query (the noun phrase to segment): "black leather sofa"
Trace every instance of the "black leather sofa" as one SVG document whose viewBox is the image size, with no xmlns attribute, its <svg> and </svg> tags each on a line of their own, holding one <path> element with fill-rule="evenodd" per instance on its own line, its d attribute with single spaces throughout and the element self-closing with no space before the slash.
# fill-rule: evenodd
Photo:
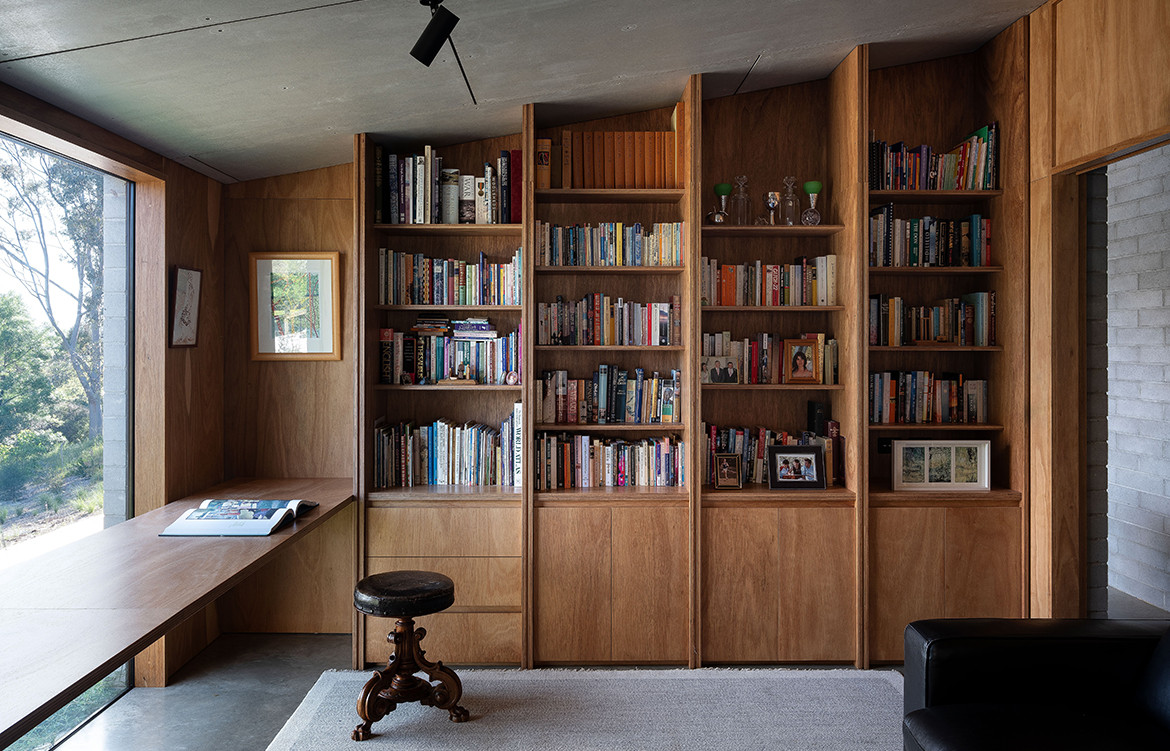
<svg viewBox="0 0 1170 751">
<path fill-rule="evenodd" d="M 934 619 L 912 622 L 905 631 L 905 685 L 903 731 L 905 751 L 1001 751 L 1170 750 L 1170 622 L 1037 619 Z"/>
</svg>

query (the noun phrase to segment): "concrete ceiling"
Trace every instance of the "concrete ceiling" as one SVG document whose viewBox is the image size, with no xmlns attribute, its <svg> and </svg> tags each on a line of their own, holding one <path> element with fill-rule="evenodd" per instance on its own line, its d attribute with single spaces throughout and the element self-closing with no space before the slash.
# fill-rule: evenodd
<svg viewBox="0 0 1170 751">
<path fill-rule="evenodd" d="M 704 73 L 704 97 L 714 97 L 825 77 L 857 44 L 870 43 L 873 67 L 968 52 L 1044 2 L 1040 0 L 474 0 L 447 0 L 443 5 L 460 18 L 452 36 L 479 104 L 474 105 L 447 45 L 428 69 L 408 54 L 430 17 L 430 9 L 413 0 L 5 0 L 0 5 L 0 80 L 221 181 L 231 182 L 350 162 L 353 133 L 368 132 L 439 145 L 519 131 L 521 105 L 538 101 L 546 125 L 662 106 L 677 100 L 690 73 Z"/>
</svg>

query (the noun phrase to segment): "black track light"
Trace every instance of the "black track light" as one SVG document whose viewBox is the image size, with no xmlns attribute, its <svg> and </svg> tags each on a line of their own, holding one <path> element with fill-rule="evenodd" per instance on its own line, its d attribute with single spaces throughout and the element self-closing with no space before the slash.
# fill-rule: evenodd
<svg viewBox="0 0 1170 751">
<path fill-rule="evenodd" d="M 432 18 L 418 39 L 410 54 L 424 65 L 429 67 L 442 47 L 447 41 L 451 32 L 459 21 L 458 17 L 448 10 L 435 3 L 432 7 Z M 430 4 L 428 1 L 421 4 Z"/>
</svg>

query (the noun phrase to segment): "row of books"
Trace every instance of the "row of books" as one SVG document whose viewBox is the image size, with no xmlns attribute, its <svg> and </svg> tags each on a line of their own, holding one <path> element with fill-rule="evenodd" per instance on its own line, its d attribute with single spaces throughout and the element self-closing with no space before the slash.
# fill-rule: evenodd
<svg viewBox="0 0 1170 751">
<path fill-rule="evenodd" d="M 449 330 L 445 333 L 406 332 L 389 328 L 382 328 L 379 335 L 380 355 L 379 384 L 435 384 L 448 379 L 469 380 L 478 384 L 512 385 L 520 383 L 521 365 L 521 343 L 519 330 L 500 337 L 495 330 L 470 332 Z"/>
<path fill-rule="evenodd" d="M 957 297 L 941 299 L 924 306 L 906 306 L 902 297 L 880 294 L 869 297 L 869 344 L 873 346 L 940 345 L 940 344 L 983 347 L 996 345 L 996 291 L 966 293 Z"/>
<path fill-rule="evenodd" d="M 552 225 L 536 220 L 536 248 L 539 265 L 552 266 L 681 266 L 684 258 L 684 241 L 683 224 L 679 222 L 654 223 L 647 229 L 640 223 L 628 225 L 618 222 L 566 226 Z"/>
<path fill-rule="evenodd" d="M 672 296 L 670 302 L 632 302 L 600 293 L 590 293 L 578 301 L 564 301 L 559 295 L 554 302 L 537 303 L 537 345 L 652 346 L 681 345 L 681 302 L 679 296 Z"/>
<path fill-rule="evenodd" d="M 376 166 L 374 183 L 374 222 L 380 224 L 492 224 L 521 222 L 522 154 L 521 149 L 501 150 L 498 158 L 483 163 L 482 169 L 466 172 L 443 166 L 443 158 L 430 145 L 424 146 L 422 154 L 399 155 L 380 145 L 374 147 Z"/>
<path fill-rule="evenodd" d="M 946 153 L 936 153 L 928 144 L 910 148 L 902 141 L 891 143 L 871 137 L 869 152 L 869 190 L 992 190 L 998 187 L 999 125 L 993 122 L 975 131 Z"/>
<path fill-rule="evenodd" d="M 871 267 L 978 267 L 991 265 L 991 224 L 989 218 L 976 214 L 958 219 L 940 219 L 929 216 L 907 219 L 895 218 L 893 203 L 871 209 L 869 223 L 869 263 Z"/>
<path fill-rule="evenodd" d="M 408 422 L 389 425 L 380 417 L 374 427 L 374 486 L 380 488 L 410 487 L 428 485 L 518 486 L 522 484 L 522 450 L 521 433 L 523 425 L 522 404 L 518 402 L 503 420 L 498 429 L 478 423 L 457 424 L 442 418 L 431 424 L 418 426 Z"/>
<path fill-rule="evenodd" d="M 740 264 L 720 264 L 715 258 L 701 257 L 701 305 L 726 306 L 818 306 L 837 305 L 836 281 L 837 271 L 837 256 L 831 254 L 812 258 L 802 256 L 791 264 L 768 264 L 759 260 Z"/>
<path fill-rule="evenodd" d="M 703 461 L 704 473 L 703 484 L 712 485 L 715 475 L 715 455 L 731 453 L 741 455 L 742 483 L 768 483 L 767 463 L 767 447 L 790 445 L 821 445 L 824 450 L 824 463 L 827 487 L 836 484 L 837 478 L 844 478 L 844 438 L 840 433 L 840 423 L 830 419 L 826 424 L 827 435 L 818 435 L 810 430 L 790 431 L 761 427 L 721 426 L 705 423 L 701 424 L 701 432 L 706 438 Z"/>
<path fill-rule="evenodd" d="M 608 364 L 600 364 L 590 378 L 571 378 L 567 370 L 548 370 L 543 372 L 536 396 L 536 412 L 542 422 L 548 424 L 669 424 L 681 422 L 681 374 L 674 369 L 665 378 L 653 370 L 648 377 L 644 368 L 639 367 L 631 371 Z"/>
<path fill-rule="evenodd" d="M 949 373 L 936 374 L 930 371 L 919 370 L 915 371 L 886 371 L 869 373 L 869 419 L 872 424 L 986 424 L 988 419 L 988 382 L 984 379 L 968 379 L 963 374 Z"/>
<path fill-rule="evenodd" d="M 550 138 L 536 138 L 536 188 L 635 189 L 669 189 L 682 187 L 685 143 L 683 104 L 677 103 L 672 114 L 670 131 L 562 131 L 559 143 Z"/>
<path fill-rule="evenodd" d="M 676 437 L 666 436 L 636 440 L 600 437 L 582 434 L 540 432 L 535 439 L 535 484 L 537 490 L 553 490 L 573 488 L 616 487 L 680 487 L 686 484 L 685 442 Z"/>
<path fill-rule="evenodd" d="M 522 248 L 517 248 L 509 262 L 491 262 L 480 252 L 476 263 L 454 258 L 442 259 L 427 257 L 420 253 L 408 253 L 379 248 L 378 302 L 385 305 L 522 305 L 523 275 Z"/>
<path fill-rule="evenodd" d="M 836 339 L 826 337 L 824 333 L 806 333 L 794 338 L 785 339 L 762 331 L 753 338 L 733 339 L 730 331 L 717 332 L 703 332 L 701 342 L 700 383 L 723 384 L 771 384 L 796 383 L 837 384 L 839 376 L 839 347 Z"/>
</svg>

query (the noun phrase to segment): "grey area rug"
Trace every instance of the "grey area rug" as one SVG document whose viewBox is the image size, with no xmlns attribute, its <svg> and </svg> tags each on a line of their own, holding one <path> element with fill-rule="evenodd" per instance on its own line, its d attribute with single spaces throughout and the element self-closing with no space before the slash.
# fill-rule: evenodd
<svg viewBox="0 0 1170 751">
<path fill-rule="evenodd" d="M 452 723 L 446 710 L 404 703 L 373 726 L 374 737 L 359 743 L 349 738 L 358 721 L 355 702 L 372 671 L 325 671 L 270 746 L 267 751 L 313 751 L 394 749 L 398 751 L 493 749 L 549 751 L 704 749 L 775 749 L 843 751 L 901 750 L 902 676 L 894 671 L 775 669 L 518 670 L 460 669 L 464 692 L 460 704 L 470 711 L 469 722 Z"/>
</svg>

